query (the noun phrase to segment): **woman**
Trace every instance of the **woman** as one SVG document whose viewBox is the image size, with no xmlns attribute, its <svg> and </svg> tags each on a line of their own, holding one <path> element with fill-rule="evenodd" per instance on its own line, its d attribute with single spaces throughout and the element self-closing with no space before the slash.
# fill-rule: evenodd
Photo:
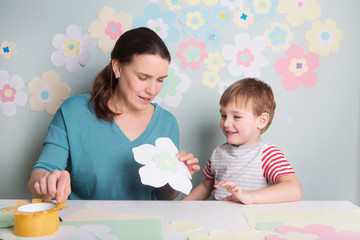
<svg viewBox="0 0 360 240">
<path fill-rule="evenodd" d="M 179 194 L 168 185 L 157 189 L 142 184 L 138 172 L 140 165 L 134 161 L 132 148 L 145 144 L 154 144 L 156 139 L 160 137 L 169 137 L 179 148 L 179 130 L 177 122 L 173 115 L 159 106 L 151 103 L 160 91 L 164 80 L 167 76 L 168 65 L 171 59 L 170 54 L 164 43 L 155 32 L 146 28 L 137 28 L 124 33 L 117 41 L 111 54 L 111 62 L 98 75 L 94 81 L 92 93 L 74 96 L 66 100 L 55 115 L 49 127 L 43 150 L 33 169 L 28 185 L 31 192 L 35 197 L 56 198 L 57 202 L 67 199 L 105 199 L 127 200 L 173 199 Z M 198 159 L 183 151 L 177 154 L 178 159 L 187 165 L 191 174 L 199 171 Z"/>
</svg>

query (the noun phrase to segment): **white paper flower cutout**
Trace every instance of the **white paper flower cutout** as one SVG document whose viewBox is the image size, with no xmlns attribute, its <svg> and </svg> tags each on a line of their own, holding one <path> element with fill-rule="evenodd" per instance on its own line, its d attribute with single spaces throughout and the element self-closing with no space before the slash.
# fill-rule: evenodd
<svg viewBox="0 0 360 240">
<path fill-rule="evenodd" d="M 255 36 L 252 40 L 248 33 L 242 32 L 236 35 L 234 41 L 236 45 L 225 45 L 222 49 L 222 54 L 224 57 L 224 59 L 230 61 L 228 65 L 228 70 L 231 75 L 237 77 L 242 74 L 246 77 L 260 77 L 260 67 L 264 67 L 269 64 L 269 59 L 262 52 L 265 48 L 265 40 L 264 36 Z"/>
<path fill-rule="evenodd" d="M 30 97 L 29 101 L 32 110 L 37 111 L 43 111 L 45 107 L 47 112 L 52 115 L 55 114 L 58 109 L 61 105 L 64 100 L 68 98 L 71 90 L 68 85 L 64 82 L 60 82 L 60 76 L 53 70 L 49 70 L 51 71 L 46 72 L 42 75 L 42 79 L 36 77 L 31 80 L 27 83 L 29 92 L 34 95 Z"/>
<path fill-rule="evenodd" d="M 83 67 L 87 64 L 91 56 L 90 48 L 93 43 L 93 38 L 88 34 L 82 35 L 82 31 L 79 25 L 71 25 L 67 27 L 66 36 L 62 34 L 57 34 L 53 37 L 52 42 L 53 47 L 58 50 L 51 54 L 51 62 L 56 66 L 61 66 L 65 64 L 66 68 L 69 72 L 75 72 L 78 70 L 80 63 Z"/>
<path fill-rule="evenodd" d="M 16 114 L 16 106 L 23 106 L 27 103 L 28 96 L 25 92 L 21 90 L 25 85 L 24 81 L 19 75 L 14 75 L 9 79 L 9 72 L 0 70 L 0 107 L 2 111 L 5 116 L 12 116 Z"/>
<path fill-rule="evenodd" d="M 176 157 L 176 155 L 179 151 L 173 142 L 168 138 L 158 138 L 155 142 L 155 146 L 150 144 L 146 144 L 133 148 L 132 150 L 134 154 L 135 161 L 144 166 L 139 169 L 139 173 L 141 181 L 144 185 L 149 185 L 158 188 L 168 184 L 174 189 L 182 192 L 188 195 L 192 187 L 191 179 L 191 175 L 187 167 L 184 163 L 179 161 Z"/>
<path fill-rule="evenodd" d="M 182 93 L 185 93 L 189 88 L 191 84 L 191 80 L 190 79 L 186 74 L 182 73 L 179 72 L 179 67 L 173 62 L 169 63 L 168 76 L 169 77 L 165 78 L 162 89 L 153 102 L 155 103 L 159 103 L 163 102 L 168 106 L 174 107 L 178 107 L 182 99 Z"/>
</svg>

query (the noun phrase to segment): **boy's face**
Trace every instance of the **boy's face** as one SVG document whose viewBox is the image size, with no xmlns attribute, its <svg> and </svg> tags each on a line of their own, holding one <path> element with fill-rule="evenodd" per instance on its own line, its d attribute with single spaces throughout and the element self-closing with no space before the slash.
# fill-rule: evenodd
<svg viewBox="0 0 360 240">
<path fill-rule="evenodd" d="M 221 118 L 220 122 L 220 126 L 226 138 L 228 143 L 237 146 L 251 144 L 260 141 L 261 131 L 258 124 L 258 117 L 254 115 L 251 109 L 251 103 L 247 104 L 250 105 L 246 107 L 245 104 L 240 104 L 236 105 L 234 100 L 226 106 L 221 106 L 220 110 Z"/>
</svg>

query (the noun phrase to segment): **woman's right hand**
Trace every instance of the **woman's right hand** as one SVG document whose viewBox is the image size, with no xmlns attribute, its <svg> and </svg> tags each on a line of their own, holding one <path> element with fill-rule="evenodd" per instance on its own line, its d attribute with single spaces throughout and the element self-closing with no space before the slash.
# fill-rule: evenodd
<svg viewBox="0 0 360 240">
<path fill-rule="evenodd" d="M 70 175 L 68 171 L 64 170 L 55 170 L 48 172 L 42 169 L 36 169 L 31 175 L 28 185 L 30 192 L 36 197 L 40 197 L 46 200 L 51 198 L 55 198 L 58 203 L 67 199 L 71 192 Z"/>
</svg>

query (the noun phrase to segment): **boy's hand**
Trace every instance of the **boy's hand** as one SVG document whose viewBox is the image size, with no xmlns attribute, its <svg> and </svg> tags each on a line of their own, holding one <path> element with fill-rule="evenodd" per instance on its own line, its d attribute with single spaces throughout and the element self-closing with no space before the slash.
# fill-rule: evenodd
<svg viewBox="0 0 360 240">
<path fill-rule="evenodd" d="M 198 164 L 198 159 L 193 156 L 193 154 L 189 153 L 184 152 L 186 151 L 182 151 L 178 153 L 177 152 L 176 156 L 179 160 L 180 162 L 184 162 L 188 168 L 191 175 L 192 175 L 200 170 L 200 166 Z"/>
<path fill-rule="evenodd" d="M 224 187 L 228 192 L 232 194 L 232 195 L 229 196 L 222 199 L 222 200 L 227 201 L 231 201 L 238 202 L 242 203 L 246 205 L 251 203 L 250 197 L 248 193 L 243 191 L 242 190 L 241 186 L 238 186 L 233 183 L 234 182 L 226 181 L 221 181 L 214 185 L 215 188 Z"/>
</svg>

